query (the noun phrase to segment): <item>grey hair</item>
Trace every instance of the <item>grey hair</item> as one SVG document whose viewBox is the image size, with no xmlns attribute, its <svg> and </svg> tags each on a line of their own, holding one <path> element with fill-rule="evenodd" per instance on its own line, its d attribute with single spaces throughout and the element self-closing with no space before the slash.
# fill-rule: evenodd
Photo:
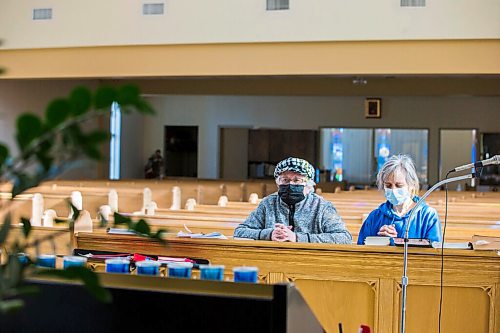
<svg viewBox="0 0 500 333">
<path fill-rule="evenodd" d="M 413 196 L 417 194 L 419 190 L 419 181 L 415 167 L 413 162 L 411 158 L 407 155 L 400 155 L 392 155 L 384 164 L 381 168 L 377 175 L 377 185 L 380 190 L 384 189 L 384 184 L 387 179 L 391 175 L 398 171 L 402 172 L 409 187 L 411 191 L 411 195 Z"/>
</svg>

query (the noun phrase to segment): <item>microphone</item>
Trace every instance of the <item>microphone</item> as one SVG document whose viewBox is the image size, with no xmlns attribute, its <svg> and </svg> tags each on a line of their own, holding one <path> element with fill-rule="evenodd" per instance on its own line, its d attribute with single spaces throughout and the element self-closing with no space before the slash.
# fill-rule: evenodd
<svg viewBox="0 0 500 333">
<path fill-rule="evenodd" d="M 457 167 L 451 170 L 450 172 L 457 172 L 462 171 L 473 168 L 483 167 L 489 165 L 496 165 L 500 164 L 500 155 L 496 155 L 492 157 L 491 158 L 480 161 L 473 163 L 468 164 Z"/>
</svg>

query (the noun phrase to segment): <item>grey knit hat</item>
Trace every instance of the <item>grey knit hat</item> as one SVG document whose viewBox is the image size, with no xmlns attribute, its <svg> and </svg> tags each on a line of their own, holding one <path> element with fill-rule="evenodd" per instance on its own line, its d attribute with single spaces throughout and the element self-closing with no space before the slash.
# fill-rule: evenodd
<svg viewBox="0 0 500 333">
<path fill-rule="evenodd" d="M 295 172 L 307 177 L 308 179 L 313 180 L 314 178 L 315 170 L 313 166 L 307 161 L 303 159 L 292 157 L 283 160 L 278 163 L 275 169 L 274 174 L 274 179 L 284 172 L 289 171 Z"/>
</svg>

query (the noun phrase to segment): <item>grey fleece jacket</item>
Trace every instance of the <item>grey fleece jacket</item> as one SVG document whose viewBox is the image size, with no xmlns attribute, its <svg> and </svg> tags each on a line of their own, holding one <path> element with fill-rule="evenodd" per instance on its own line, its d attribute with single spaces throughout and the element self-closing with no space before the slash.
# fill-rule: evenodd
<svg viewBox="0 0 500 333">
<path fill-rule="evenodd" d="M 352 244 L 352 237 L 341 218 L 337 213 L 332 203 L 326 200 L 314 193 L 310 193 L 305 199 L 295 205 L 295 212 L 293 216 L 294 231 L 297 237 L 297 242 L 325 243 Z M 263 199 L 256 209 L 252 211 L 246 220 L 235 229 L 233 237 L 248 238 L 259 240 L 271 240 L 271 236 L 275 223 L 281 223 L 285 225 L 290 225 L 289 221 L 290 207 L 279 198 L 277 193 L 273 193 Z"/>
</svg>

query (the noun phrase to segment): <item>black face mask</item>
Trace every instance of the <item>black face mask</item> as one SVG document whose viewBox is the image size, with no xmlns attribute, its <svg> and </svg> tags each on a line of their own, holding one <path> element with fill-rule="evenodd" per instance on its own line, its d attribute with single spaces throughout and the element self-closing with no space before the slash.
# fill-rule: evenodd
<svg viewBox="0 0 500 333">
<path fill-rule="evenodd" d="M 286 185 L 279 185 L 278 196 L 288 205 L 294 205 L 299 202 L 305 199 L 304 190 L 304 185 L 293 185 L 290 184 Z"/>
</svg>

